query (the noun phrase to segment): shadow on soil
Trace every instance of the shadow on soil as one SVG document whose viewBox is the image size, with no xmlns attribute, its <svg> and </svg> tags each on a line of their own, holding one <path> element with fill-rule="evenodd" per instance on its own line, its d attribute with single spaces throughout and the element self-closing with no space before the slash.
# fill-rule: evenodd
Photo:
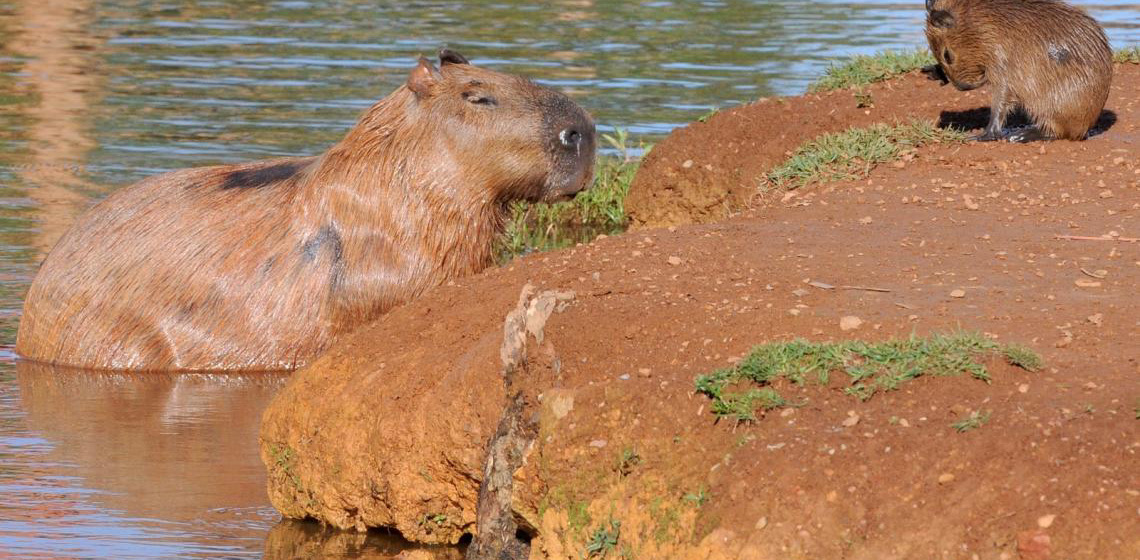
<svg viewBox="0 0 1140 560">
<path fill-rule="evenodd" d="M 977 130 L 985 127 L 990 117 L 990 108 L 985 106 L 977 108 L 959 111 L 942 111 L 939 117 L 938 128 L 956 128 L 962 130 Z M 1104 133 L 1117 123 L 1117 114 L 1110 110 L 1102 110 L 1097 122 L 1090 131 L 1089 136 L 1094 136 Z M 1029 117 L 1023 110 L 1017 109 L 1007 118 L 1006 127 L 1012 129 L 1027 126 L 1031 124 Z"/>
</svg>

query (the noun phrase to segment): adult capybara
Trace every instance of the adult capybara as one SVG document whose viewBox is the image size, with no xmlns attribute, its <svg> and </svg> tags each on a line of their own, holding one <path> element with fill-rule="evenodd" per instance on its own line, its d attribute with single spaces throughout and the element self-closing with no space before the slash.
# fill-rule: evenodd
<svg viewBox="0 0 1140 560">
<path fill-rule="evenodd" d="M 1107 99 L 1113 71 L 1111 50 L 1103 30 L 1096 21 L 1082 11 L 1058 0 L 926 0 L 927 14 L 926 33 L 931 50 L 946 78 L 960 90 L 969 90 L 988 84 L 992 89 L 991 117 L 988 124 L 976 140 L 989 141 L 1007 137 L 1003 129 L 1006 116 L 1016 107 L 1023 107 L 1034 126 L 1007 136 L 1013 142 L 1060 138 L 1074 140 L 1084 139 L 1098 119 Z"/>
<path fill-rule="evenodd" d="M 492 240 L 502 230 L 510 201 L 552 201 L 570 198 L 592 182 L 596 131 L 590 116 L 564 95 L 518 77 L 475 67 L 458 53 L 442 49 L 439 69 L 422 57 L 405 84 L 367 110 L 345 138 L 321 155 L 183 170 L 152 177 L 117 192 L 82 216 L 47 256 L 26 297 L 15 350 L 31 360 L 102 369 L 255 370 L 296 368 L 325 349 L 335 337 L 448 280 L 481 270 L 492 263 Z"/>
</svg>

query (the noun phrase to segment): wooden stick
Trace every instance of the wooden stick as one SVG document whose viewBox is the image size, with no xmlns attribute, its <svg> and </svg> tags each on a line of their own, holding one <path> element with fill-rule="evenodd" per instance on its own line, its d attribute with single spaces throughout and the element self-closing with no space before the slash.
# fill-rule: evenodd
<svg viewBox="0 0 1140 560">
<path fill-rule="evenodd" d="M 1101 236 L 1086 236 L 1064 235 L 1057 234 L 1054 239 L 1071 240 L 1102 241 L 1138 242 L 1140 242 L 1140 238 L 1117 237 Z"/>
</svg>

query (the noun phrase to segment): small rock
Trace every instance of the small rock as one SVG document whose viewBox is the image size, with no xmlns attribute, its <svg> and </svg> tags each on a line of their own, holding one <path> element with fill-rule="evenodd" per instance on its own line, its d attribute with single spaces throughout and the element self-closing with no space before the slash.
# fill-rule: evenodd
<svg viewBox="0 0 1140 560">
<path fill-rule="evenodd" d="M 1037 521 L 1038 525 L 1041 529 L 1046 529 L 1050 527 L 1053 523 L 1056 517 L 1056 514 L 1047 514 L 1039 517 Z"/>
<path fill-rule="evenodd" d="M 1104 316 L 1101 312 L 1096 314 L 1092 315 L 1087 318 L 1088 322 L 1098 327 L 1102 326 Z"/>
<path fill-rule="evenodd" d="M 939 484 L 945 484 L 951 482 L 956 478 L 954 474 L 950 473 L 944 473 L 939 476 L 937 480 Z"/>
<path fill-rule="evenodd" d="M 1098 281 L 1086 279 L 1079 279 L 1075 281 L 1075 285 L 1082 288 L 1091 288 L 1100 287 L 1102 284 Z"/>
<path fill-rule="evenodd" d="M 838 493 L 834 490 L 830 491 L 826 494 L 826 500 L 829 502 L 833 503 L 837 501 L 838 499 Z"/>
<path fill-rule="evenodd" d="M 691 160 L 687 160 L 682 163 L 682 167 L 687 169 L 692 167 L 693 165 L 693 161 Z"/>
<path fill-rule="evenodd" d="M 682 261 L 679 257 L 675 256 L 670 256 L 667 260 L 668 264 L 675 266 L 679 265 L 683 262 Z"/>
<path fill-rule="evenodd" d="M 628 380 L 632 377 L 628 374 L 623 374 L 618 377 L 621 380 Z"/>
<path fill-rule="evenodd" d="M 1018 391 L 1023 394 L 1028 392 L 1029 390 L 1029 384 L 1023 383 L 1018 386 Z"/>
<path fill-rule="evenodd" d="M 788 417 L 794 415 L 796 411 L 796 409 L 792 408 L 785 408 L 778 414 L 782 417 Z"/>
<path fill-rule="evenodd" d="M 799 289 L 793 290 L 792 294 L 798 297 L 802 297 L 808 294 L 809 293 L 808 291 L 801 288 Z"/>
<path fill-rule="evenodd" d="M 840 423 L 846 427 L 852 427 L 856 425 L 860 422 L 861 418 L 858 414 L 854 414 L 849 416 Z"/>
<path fill-rule="evenodd" d="M 904 418 L 899 420 L 899 425 L 905 428 L 909 428 L 910 424 L 908 420 Z"/>
<path fill-rule="evenodd" d="M 1043 531 L 1038 529 L 1022 531 L 1017 534 L 1017 549 L 1021 560 L 1048 560 L 1051 554 L 1050 547 L 1050 536 Z"/>
<path fill-rule="evenodd" d="M 651 377 L 651 370 L 648 368 L 640 368 L 638 371 L 639 376 L 644 377 L 642 378 L 647 378 Z"/>
<path fill-rule="evenodd" d="M 863 324 L 863 320 L 856 316 L 845 316 L 840 319 L 839 326 L 842 331 L 848 331 L 858 329 Z"/>
<path fill-rule="evenodd" d="M 965 207 L 970 210 L 978 210 L 979 206 L 973 199 L 969 194 L 964 194 L 963 199 Z"/>
<path fill-rule="evenodd" d="M 797 316 L 801 314 L 799 309 L 789 309 L 788 313 L 793 316 Z"/>
<path fill-rule="evenodd" d="M 589 443 L 589 446 L 596 448 L 604 448 L 609 443 L 603 439 L 597 439 L 599 440 L 594 440 Z"/>
<path fill-rule="evenodd" d="M 963 289 L 955 289 L 950 292 L 948 296 L 955 298 L 961 298 L 965 297 L 966 293 Z"/>
<path fill-rule="evenodd" d="M 866 217 L 861 218 L 858 220 L 860 224 L 867 225 L 873 223 L 873 219 L 869 216 L 864 216 Z"/>
<path fill-rule="evenodd" d="M 1099 197 L 1103 199 L 1113 198 L 1113 194 L 1111 190 L 1104 190 L 1099 193 Z"/>
<path fill-rule="evenodd" d="M 764 529 L 768 525 L 768 521 L 766 517 L 761 517 L 754 526 L 756 530 L 760 530 Z"/>
</svg>

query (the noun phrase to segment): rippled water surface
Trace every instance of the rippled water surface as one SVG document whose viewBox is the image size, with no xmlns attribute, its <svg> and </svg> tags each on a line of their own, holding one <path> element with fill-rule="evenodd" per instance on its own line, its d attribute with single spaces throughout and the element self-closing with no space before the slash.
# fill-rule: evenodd
<svg viewBox="0 0 1140 560">
<path fill-rule="evenodd" d="M 400 546 L 386 535 L 329 535 L 309 525 L 283 522 L 267 503 L 256 440 L 259 414 L 285 376 L 133 375 L 54 370 L 15 362 L 11 350 L 23 295 L 39 261 L 79 211 L 118 187 L 162 170 L 286 155 L 315 154 L 338 139 L 366 106 L 402 83 L 415 58 L 448 44 L 479 64 L 525 75 L 568 92 L 595 115 L 603 132 L 618 127 L 651 141 L 715 108 L 774 94 L 797 94 L 835 58 L 922 45 L 922 2 L 810 0 L 605 2 L 565 0 L 548 3 L 488 2 L 247 1 L 7 0 L 0 4 L 0 345 L 0 557 L 386 557 Z M 1105 25 L 1114 47 L 1140 44 L 1140 4 L 1133 0 L 1078 1 Z"/>
</svg>

